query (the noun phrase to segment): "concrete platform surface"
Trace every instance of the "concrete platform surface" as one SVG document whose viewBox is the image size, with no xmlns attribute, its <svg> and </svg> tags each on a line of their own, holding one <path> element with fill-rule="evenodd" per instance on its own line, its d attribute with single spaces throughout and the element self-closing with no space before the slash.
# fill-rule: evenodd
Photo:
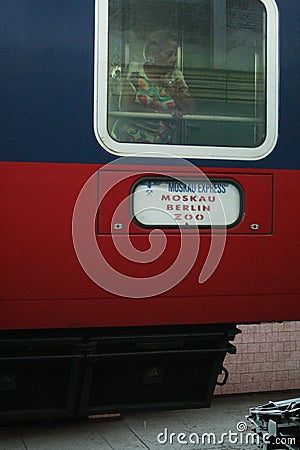
<svg viewBox="0 0 300 450">
<path fill-rule="evenodd" d="M 60 421 L 49 424 L 33 422 L 29 423 L 0 424 L 0 450 L 146 450 L 197 450 L 256 450 L 255 437 L 249 422 L 245 419 L 250 407 L 266 404 L 269 400 L 277 401 L 300 396 L 299 391 L 215 397 L 210 408 L 194 410 L 154 411 L 129 413 L 117 418 L 94 418 L 79 422 Z"/>
</svg>

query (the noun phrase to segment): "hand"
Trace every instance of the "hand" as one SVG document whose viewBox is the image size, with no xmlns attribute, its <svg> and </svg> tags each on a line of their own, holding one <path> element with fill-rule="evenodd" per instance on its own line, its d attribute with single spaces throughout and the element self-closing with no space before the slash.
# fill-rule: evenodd
<svg viewBox="0 0 300 450">
<path fill-rule="evenodd" d="M 174 120 L 178 120 L 182 119 L 183 113 L 182 111 L 175 110 L 172 112 L 172 116 Z"/>
</svg>

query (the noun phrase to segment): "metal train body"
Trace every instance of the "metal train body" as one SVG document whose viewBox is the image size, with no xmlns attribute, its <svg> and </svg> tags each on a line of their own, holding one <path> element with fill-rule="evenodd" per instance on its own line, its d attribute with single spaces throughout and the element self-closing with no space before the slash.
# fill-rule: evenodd
<svg viewBox="0 0 300 450">
<path fill-rule="evenodd" d="M 253 0 L 255 8 L 264 10 L 267 41 L 257 55 L 268 62 L 261 81 L 264 91 L 262 103 L 256 102 L 265 125 L 250 124 L 256 130 L 261 128 L 261 146 L 242 143 L 249 130 L 233 122 L 224 134 L 227 140 L 239 129 L 238 144 L 210 142 L 223 128 L 223 121 L 206 116 L 225 116 L 220 102 L 209 112 L 210 99 L 199 101 L 200 111 L 187 132 L 192 144 L 183 142 L 167 147 L 138 143 L 136 148 L 113 140 L 108 131 L 110 117 L 109 88 L 105 79 L 110 76 L 112 41 L 103 42 L 116 26 L 123 32 L 122 1 L 60 0 L 3 0 L 1 4 L 1 101 L 0 196 L 1 214 L 0 365 L 1 417 L 72 416 L 140 407 L 187 407 L 208 405 L 226 351 L 234 351 L 228 341 L 236 335 L 234 324 L 267 321 L 300 320 L 299 293 L 299 177 L 299 2 L 295 0 Z M 239 208 L 231 225 L 220 228 L 189 225 L 192 205 L 185 209 L 176 203 L 182 194 L 172 190 L 165 201 L 184 219 L 180 224 L 151 224 L 133 218 L 138 188 L 157 190 L 161 183 L 175 183 L 176 190 L 193 182 L 204 187 L 203 180 L 232 187 L 238 200 L 229 200 L 223 209 Z M 193 0 L 187 1 L 173 1 L 175 12 L 188 4 L 197 17 L 197 11 L 231 8 L 236 24 L 244 1 Z M 226 239 L 218 263 L 203 283 L 198 280 L 213 245 L 225 235 Z M 206 67 L 206 74 L 217 68 L 219 79 L 214 79 L 212 91 L 216 94 L 227 68 L 210 53 L 216 67 Z M 215 54 L 222 41 L 216 12 L 212 24 Z M 146 262 L 141 255 L 153 248 L 165 245 L 164 251 Z M 189 15 L 186 23 L 176 25 L 187 32 L 193 18 Z M 186 249 L 181 263 L 176 260 L 183 241 Z M 148 2 L 155 10 L 167 2 Z M 250 123 L 246 100 L 241 108 Z M 160 14 L 155 14 L 157 28 L 162 27 Z M 200 250 L 194 255 L 195 243 L 200 236 Z M 136 251 L 130 259 L 129 239 Z M 125 44 L 119 52 L 128 56 L 128 49 Z M 135 32 L 142 29 L 137 16 Z M 91 219 L 94 237 L 85 237 L 91 230 Z M 102 252 L 94 254 L 95 242 Z M 155 24 L 151 23 L 145 29 L 150 32 Z M 204 83 L 204 97 L 210 86 Z M 239 52 L 230 58 L 238 61 Z M 201 145 L 202 132 L 207 142 Z M 39 398 L 34 400 L 36 385 Z M 240 102 L 234 99 L 228 107 Z M 206 191 L 203 202 L 209 201 Z"/>
</svg>

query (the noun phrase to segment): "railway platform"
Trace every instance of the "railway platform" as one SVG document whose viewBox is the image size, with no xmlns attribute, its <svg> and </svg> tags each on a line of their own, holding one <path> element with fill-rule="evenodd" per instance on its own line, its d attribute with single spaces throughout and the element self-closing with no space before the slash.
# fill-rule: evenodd
<svg viewBox="0 0 300 450">
<path fill-rule="evenodd" d="M 0 450 L 184 450 L 257 450 L 256 437 L 251 427 L 251 423 L 246 419 L 250 408 L 272 401 L 279 401 L 299 396 L 299 391 L 288 391 L 290 392 L 265 393 L 246 395 L 222 396 L 215 396 L 210 408 L 187 410 L 133 412 L 119 415 L 92 417 L 83 421 L 56 421 L 49 423 L 42 422 L 2 423 L 0 427 Z"/>
</svg>

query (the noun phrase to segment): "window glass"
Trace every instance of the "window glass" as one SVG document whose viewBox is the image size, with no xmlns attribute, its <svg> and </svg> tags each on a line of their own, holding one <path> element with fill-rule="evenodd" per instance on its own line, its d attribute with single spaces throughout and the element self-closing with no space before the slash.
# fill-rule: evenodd
<svg viewBox="0 0 300 450">
<path fill-rule="evenodd" d="M 173 147 L 180 146 L 183 150 L 189 147 L 222 148 L 225 152 L 219 155 L 226 157 L 226 148 L 246 149 L 249 154 L 264 143 L 272 121 L 268 122 L 267 33 L 269 24 L 266 3 L 274 0 L 183 0 L 108 0 L 108 71 L 107 104 L 107 131 L 112 142 L 137 145 L 143 143 Z M 229 157 L 238 156 L 232 152 L 228 152 Z"/>
<path fill-rule="evenodd" d="M 243 213 L 243 205 L 242 190 L 239 185 L 231 180 L 223 179 L 207 180 L 195 179 L 177 180 L 173 179 L 145 178 L 136 183 L 133 189 L 131 198 L 132 204 L 132 211 L 134 219 L 140 226 L 153 228 L 158 227 L 212 227 L 225 226 L 230 227 L 235 226 L 241 220 Z"/>
</svg>

